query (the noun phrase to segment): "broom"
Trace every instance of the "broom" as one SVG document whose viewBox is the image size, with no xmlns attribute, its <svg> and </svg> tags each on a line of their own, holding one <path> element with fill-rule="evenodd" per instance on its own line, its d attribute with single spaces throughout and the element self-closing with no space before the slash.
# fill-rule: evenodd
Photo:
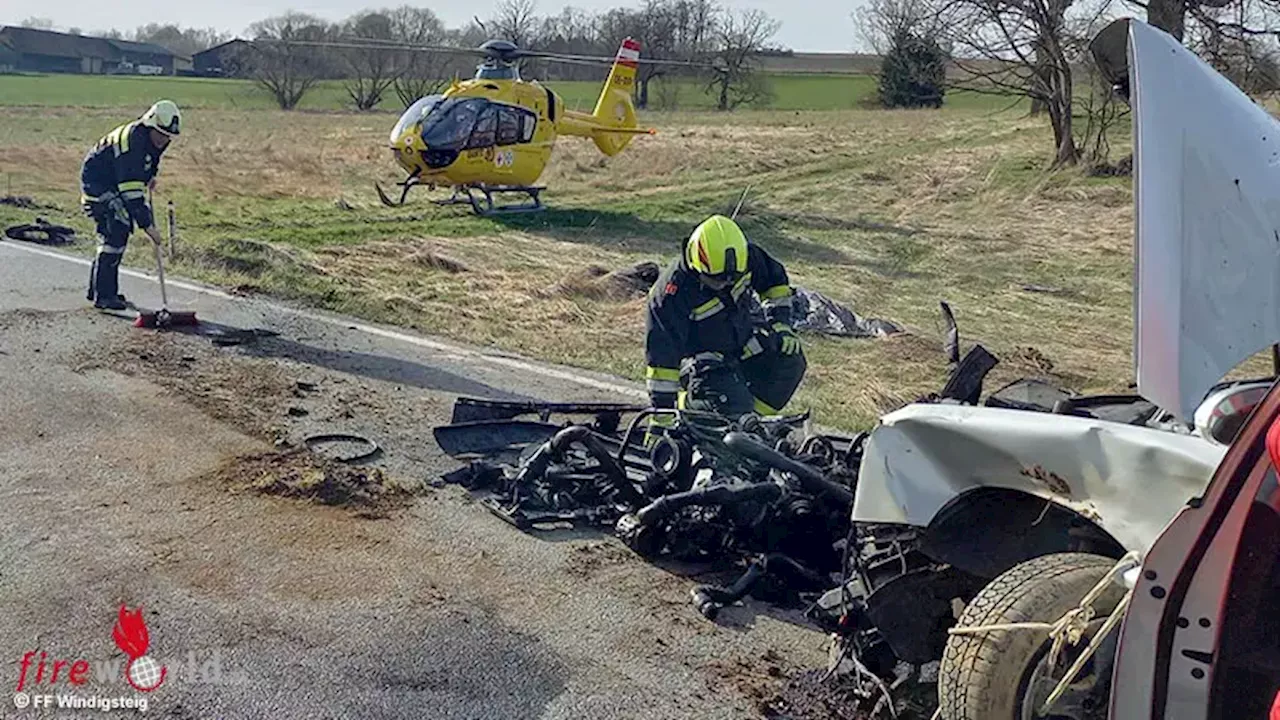
<svg viewBox="0 0 1280 720">
<path fill-rule="evenodd" d="M 159 243 L 152 242 L 155 258 L 157 265 L 158 277 L 162 295 L 162 309 L 158 311 L 141 311 L 134 323 L 135 327 L 152 328 L 174 326 L 189 326 L 198 324 L 195 312 L 173 312 L 168 309 L 167 294 L 164 278 L 163 265 Z M 173 237 L 174 229 L 172 217 L 170 215 L 169 232 L 170 247 L 173 247 Z"/>
</svg>

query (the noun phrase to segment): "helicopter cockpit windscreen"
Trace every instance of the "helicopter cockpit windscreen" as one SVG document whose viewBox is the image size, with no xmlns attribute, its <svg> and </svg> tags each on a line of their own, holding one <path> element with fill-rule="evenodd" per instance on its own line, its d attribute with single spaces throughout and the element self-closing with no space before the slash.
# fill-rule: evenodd
<svg viewBox="0 0 1280 720">
<path fill-rule="evenodd" d="M 455 98 L 447 100 L 434 110 L 423 126 L 422 135 L 423 141 L 429 149 L 440 151 L 460 151 L 465 148 L 480 113 L 488 104 L 488 100 L 480 98 Z"/>
<path fill-rule="evenodd" d="M 395 144 L 407 128 L 424 119 L 443 101 L 443 95 L 436 94 L 423 97 L 411 105 L 403 114 L 392 130 L 390 138 L 390 143 Z"/>
</svg>

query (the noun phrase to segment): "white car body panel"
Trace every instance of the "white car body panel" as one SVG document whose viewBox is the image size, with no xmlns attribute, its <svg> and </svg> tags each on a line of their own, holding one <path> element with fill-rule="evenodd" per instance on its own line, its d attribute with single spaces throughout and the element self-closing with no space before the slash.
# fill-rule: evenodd
<svg viewBox="0 0 1280 720">
<path fill-rule="evenodd" d="M 884 416 L 865 446 L 853 511 L 853 521 L 926 526 L 947 502 L 965 491 L 984 486 L 1004 487 L 1031 493 L 1070 508 L 1094 520 L 1128 549 L 1145 550 L 1189 499 L 1202 493 L 1227 448 L 1195 436 L 1089 418 L 1009 409 L 939 404 L 913 404 Z"/>
<path fill-rule="evenodd" d="M 1137 20 L 1128 22 L 1128 59 L 1135 145 L 1136 222 L 1135 333 L 1138 393 L 1187 422 L 1208 389 L 1244 360 L 1280 340 L 1280 200 L 1280 124 L 1239 89 L 1169 35 Z"/>
</svg>

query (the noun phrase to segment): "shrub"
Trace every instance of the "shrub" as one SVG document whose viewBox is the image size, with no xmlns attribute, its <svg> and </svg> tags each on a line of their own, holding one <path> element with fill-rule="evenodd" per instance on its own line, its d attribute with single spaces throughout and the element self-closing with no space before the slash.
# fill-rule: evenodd
<svg viewBox="0 0 1280 720">
<path fill-rule="evenodd" d="M 914 33 L 907 29 L 902 29 L 894 34 L 890 50 L 883 56 L 878 86 L 878 95 L 881 105 L 887 108 L 941 107 L 945 91 L 946 54 L 934 38 Z"/>
</svg>

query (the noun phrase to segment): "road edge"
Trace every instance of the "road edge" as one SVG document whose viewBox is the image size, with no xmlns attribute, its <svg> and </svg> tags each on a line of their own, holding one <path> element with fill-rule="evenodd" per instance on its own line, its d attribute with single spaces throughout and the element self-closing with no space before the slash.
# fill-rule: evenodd
<svg viewBox="0 0 1280 720">
<path fill-rule="evenodd" d="M 349 330 L 355 330 L 368 334 L 436 351 L 450 353 L 493 365 L 500 366 L 646 401 L 648 396 L 638 383 L 632 385 L 624 379 L 574 368 L 549 364 L 509 354 L 500 354 L 473 347 L 469 347 L 439 338 L 418 335 L 399 329 L 381 326 L 357 319 L 310 308 L 295 307 L 263 296 L 256 296 L 250 301 L 279 312 Z M 5 239 L 4 245 L 27 253 L 88 267 L 92 265 L 91 260 L 66 253 Z M 245 298 L 188 280 L 166 276 L 166 285 L 230 301 L 244 301 Z M 157 275 L 121 265 L 120 274 L 158 284 Z"/>
</svg>

